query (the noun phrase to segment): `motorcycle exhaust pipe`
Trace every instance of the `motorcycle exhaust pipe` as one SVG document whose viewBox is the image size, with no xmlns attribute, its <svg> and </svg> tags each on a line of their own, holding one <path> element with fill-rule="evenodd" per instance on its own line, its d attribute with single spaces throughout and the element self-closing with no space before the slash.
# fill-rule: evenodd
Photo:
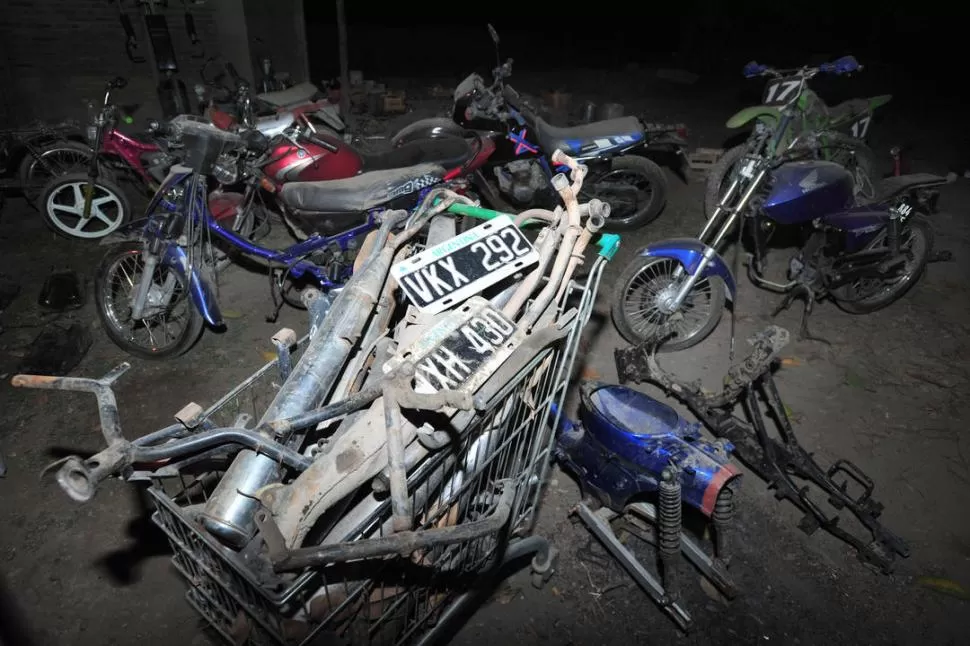
<svg viewBox="0 0 970 646">
<path fill-rule="evenodd" d="M 341 374 L 341 370 L 374 306 L 374 295 L 379 294 L 388 272 L 393 250 L 384 248 L 391 229 L 409 215 L 402 211 L 387 219 L 382 226 L 373 254 L 362 271 L 354 276 L 334 301 L 330 309 L 334 315 L 328 316 L 316 332 L 303 355 L 261 419 L 257 428 L 281 418 L 291 417 L 318 406 L 328 394 Z M 248 542 L 255 532 L 254 515 L 260 504 L 256 496 L 259 490 L 280 480 L 281 468 L 277 461 L 265 455 L 246 450 L 238 453 L 199 515 L 204 528 L 228 546 L 239 549 Z"/>
</svg>

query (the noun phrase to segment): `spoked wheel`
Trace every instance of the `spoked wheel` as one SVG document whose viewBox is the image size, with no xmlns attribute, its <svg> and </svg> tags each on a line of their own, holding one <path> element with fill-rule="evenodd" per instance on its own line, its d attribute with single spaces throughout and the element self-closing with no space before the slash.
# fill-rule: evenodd
<svg viewBox="0 0 970 646">
<path fill-rule="evenodd" d="M 635 156 L 624 156 L 612 159 L 610 171 L 588 178 L 581 193 L 581 203 L 596 198 L 611 204 L 611 213 L 605 224 L 606 231 L 618 231 L 633 230 L 649 224 L 659 216 L 666 202 L 667 185 L 663 170 L 651 160 Z"/>
<path fill-rule="evenodd" d="M 131 318 L 132 295 L 141 282 L 144 271 L 142 243 L 126 242 L 112 248 L 103 259 L 96 274 L 95 295 L 98 314 L 109 337 L 117 345 L 130 354 L 149 359 L 164 359 L 177 356 L 189 350 L 201 334 L 204 322 L 201 315 L 190 300 L 185 282 L 178 272 L 159 264 L 154 271 L 143 316 L 139 321 Z"/>
<path fill-rule="evenodd" d="M 870 313 L 888 306 L 900 298 L 918 282 L 924 272 L 934 245 L 934 234 L 930 223 L 923 215 L 915 214 L 906 223 L 900 235 L 900 248 L 905 260 L 896 275 L 891 278 L 864 278 L 831 291 L 831 295 L 841 309 L 849 313 L 860 314 Z M 886 235 L 885 230 L 867 245 L 867 249 L 878 249 L 886 244 Z"/>
<path fill-rule="evenodd" d="M 55 233 L 68 238 L 99 239 L 116 231 L 130 218 L 131 210 L 130 202 L 122 190 L 113 182 L 100 178 L 94 182 L 88 218 L 84 214 L 86 193 L 89 189 L 89 179 L 86 173 L 73 173 L 53 179 L 44 189 L 38 201 L 38 205 L 45 222 Z"/>
<path fill-rule="evenodd" d="M 39 159 L 29 153 L 22 161 L 19 170 L 19 175 L 22 193 L 25 198 L 32 206 L 36 206 L 37 200 L 46 184 L 53 178 L 66 174 L 83 171 L 89 163 L 93 152 L 87 145 L 72 141 L 61 141 L 51 145 L 39 152 Z"/>
<path fill-rule="evenodd" d="M 676 351 L 696 345 L 712 332 L 720 320 L 725 300 L 725 289 L 722 279 L 713 276 L 699 279 L 678 310 L 671 313 L 667 305 L 676 295 L 682 278 L 678 274 L 683 266 L 673 259 L 656 257 L 640 257 L 625 269 L 614 292 L 612 308 L 612 316 L 617 329 L 628 342 L 638 344 L 648 340 L 657 341 L 667 339 L 660 348 L 665 351 Z"/>
</svg>

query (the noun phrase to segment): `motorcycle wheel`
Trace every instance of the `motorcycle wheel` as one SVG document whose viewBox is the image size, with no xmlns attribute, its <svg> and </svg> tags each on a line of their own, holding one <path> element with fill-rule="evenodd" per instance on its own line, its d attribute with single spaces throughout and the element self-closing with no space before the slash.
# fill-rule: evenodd
<svg viewBox="0 0 970 646">
<path fill-rule="evenodd" d="M 146 309 L 152 310 L 152 298 L 159 299 L 165 282 L 171 278 L 175 281 L 174 293 L 167 305 L 157 304 L 153 316 L 134 321 L 131 317 L 130 301 L 132 292 L 139 285 L 144 264 L 142 260 L 143 243 L 128 241 L 111 247 L 98 266 L 95 281 L 95 300 L 98 315 L 107 334 L 112 342 L 129 354 L 147 359 L 160 360 L 176 357 L 188 351 L 201 336 L 204 320 L 190 299 L 185 281 L 179 274 L 170 268 L 158 265 L 155 270 Z"/>
<path fill-rule="evenodd" d="M 86 171 L 59 176 L 53 179 L 45 186 L 38 200 L 38 207 L 46 225 L 57 234 L 69 238 L 93 240 L 102 238 L 116 231 L 130 219 L 132 208 L 128 197 L 117 184 L 103 177 L 98 178 L 95 182 L 90 216 L 86 219 L 82 218 L 84 203 L 84 192 L 89 180 Z"/>
<path fill-rule="evenodd" d="M 922 277 L 934 247 L 935 238 L 931 223 L 922 214 L 914 214 L 909 220 L 901 233 L 900 248 L 907 257 L 904 270 L 901 275 L 889 280 L 881 279 L 863 279 L 849 285 L 845 285 L 831 292 L 833 298 L 841 310 L 854 314 L 866 314 L 885 308 L 905 295 Z M 886 233 L 884 231 L 866 246 L 870 249 L 877 248 L 885 244 Z"/>
<path fill-rule="evenodd" d="M 28 153 L 21 162 L 19 169 L 19 179 L 22 193 L 24 197 L 32 206 L 36 206 L 37 199 L 46 183 L 54 177 L 83 170 L 87 167 L 93 153 L 90 147 L 83 143 L 67 140 L 53 143 L 41 151 L 40 155 L 46 163 L 53 167 L 52 172 L 33 156 Z"/>
<path fill-rule="evenodd" d="M 611 232 L 635 230 L 653 222 L 660 214 L 666 204 L 667 184 L 663 170 L 655 163 L 647 158 L 629 155 L 612 159 L 610 169 L 587 179 L 581 192 L 581 203 L 596 198 L 609 203 L 611 207 L 611 213 L 606 222 L 604 229 Z M 624 199 L 632 190 L 636 193 L 632 204 Z"/>
<path fill-rule="evenodd" d="M 706 182 L 704 200 L 704 212 L 706 218 L 710 218 L 728 184 L 728 180 L 731 176 L 738 162 L 744 154 L 746 145 L 742 144 L 726 151 L 709 171 Z"/>
<path fill-rule="evenodd" d="M 612 298 L 612 318 L 617 329 L 628 343 L 639 344 L 645 341 L 669 339 L 660 347 L 661 351 L 670 352 L 692 347 L 705 339 L 719 323 L 725 303 L 725 287 L 721 278 L 715 276 L 699 279 L 679 310 L 672 315 L 665 315 L 658 309 L 657 302 L 665 298 L 672 298 L 679 280 L 674 273 L 682 266 L 675 259 L 641 256 L 627 266 L 621 274 Z"/>
</svg>

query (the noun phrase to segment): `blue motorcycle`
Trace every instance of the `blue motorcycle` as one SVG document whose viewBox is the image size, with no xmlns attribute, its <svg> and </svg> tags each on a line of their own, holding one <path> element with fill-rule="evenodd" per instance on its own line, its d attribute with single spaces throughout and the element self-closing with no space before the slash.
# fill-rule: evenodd
<svg viewBox="0 0 970 646">
<path fill-rule="evenodd" d="M 98 314 L 110 339 L 128 353 L 148 359 L 165 359 L 186 353 L 198 339 L 205 325 L 220 328 L 224 323 L 217 295 L 217 272 L 229 257 L 244 257 L 268 268 L 277 314 L 283 302 L 300 307 L 300 301 L 286 294 L 307 284 L 334 292 L 349 278 L 364 236 L 381 228 L 375 245 L 383 245 L 392 225 L 404 223 L 403 216 L 437 195 L 433 189 L 444 184 L 445 169 L 433 163 L 369 173 L 335 181 L 286 183 L 278 194 L 286 222 L 307 222 L 330 235 L 315 233 L 284 249 L 265 248 L 253 240 L 261 226 L 254 220 L 257 210 L 242 203 L 235 217 L 214 217 L 208 186 L 210 176 L 221 185 L 235 185 L 249 172 L 257 182 L 259 161 L 270 147 L 265 137 L 255 130 L 239 134 L 227 132 L 185 114 L 166 126 L 182 149 L 182 164 L 174 166 L 146 209 L 147 216 L 101 241 L 112 246 L 99 265 L 95 281 L 95 298 Z"/>
<path fill-rule="evenodd" d="M 929 261 L 947 259 L 946 253 L 933 257 L 934 234 L 926 214 L 934 212 L 939 188 L 948 179 L 930 174 L 911 174 L 881 180 L 870 199 L 855 197 L 853 175 L 839 164 L 818 159 L 823 132 L 803 132 L 786 147 L 777 145 L 796 115 L 796 106 L 791 103 L 784 107 L 778 129 L 757 128 L 711 216 L 697 238 L 663 240 L 643 248 L 622 273 L 613 298 L 612 317 L 623 338 L 635 344 L 654 339 L 668 339 L 662 349 L 670 352 L 694 346 L 706 338 L 718 325 L 726 299 L 733 301 L 737 290 L 733 272 L 718 251 L 733 233 L 740 247 L 743 233 L 754 249 L 748 267 L 749 277 L 757 286 L 787 295 L 775 314 L 789 306 L 796 297 L 806 299 L 800 335 L 813 339 L 806 324 L 815 301 L 829 296 L 844 311 L 859 315 L 884 308 L 903 296 L 921 277 Z M 804 242 L 789 264 L 787 283 L 765 279 L 766 250 L 774 235 L 785 229 L 794 229 Z M 859 68 L 854 58 L 846 57 L 820 67 L 821 71 L 843 75 Z"/>
</svg>

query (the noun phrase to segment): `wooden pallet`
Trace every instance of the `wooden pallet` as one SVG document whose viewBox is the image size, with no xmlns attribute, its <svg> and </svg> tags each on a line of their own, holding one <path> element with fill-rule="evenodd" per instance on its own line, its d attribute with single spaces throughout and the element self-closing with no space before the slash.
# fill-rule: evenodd
<svg viewBox="0 0 970 646">
<path fill-rule="evenodd" d="M 688 154 L 688 165 L 691 170 L 704 171 L 708 171 L 720 158 L 725 153 L 724 149 L 699 148 Z"/>
</svg>

